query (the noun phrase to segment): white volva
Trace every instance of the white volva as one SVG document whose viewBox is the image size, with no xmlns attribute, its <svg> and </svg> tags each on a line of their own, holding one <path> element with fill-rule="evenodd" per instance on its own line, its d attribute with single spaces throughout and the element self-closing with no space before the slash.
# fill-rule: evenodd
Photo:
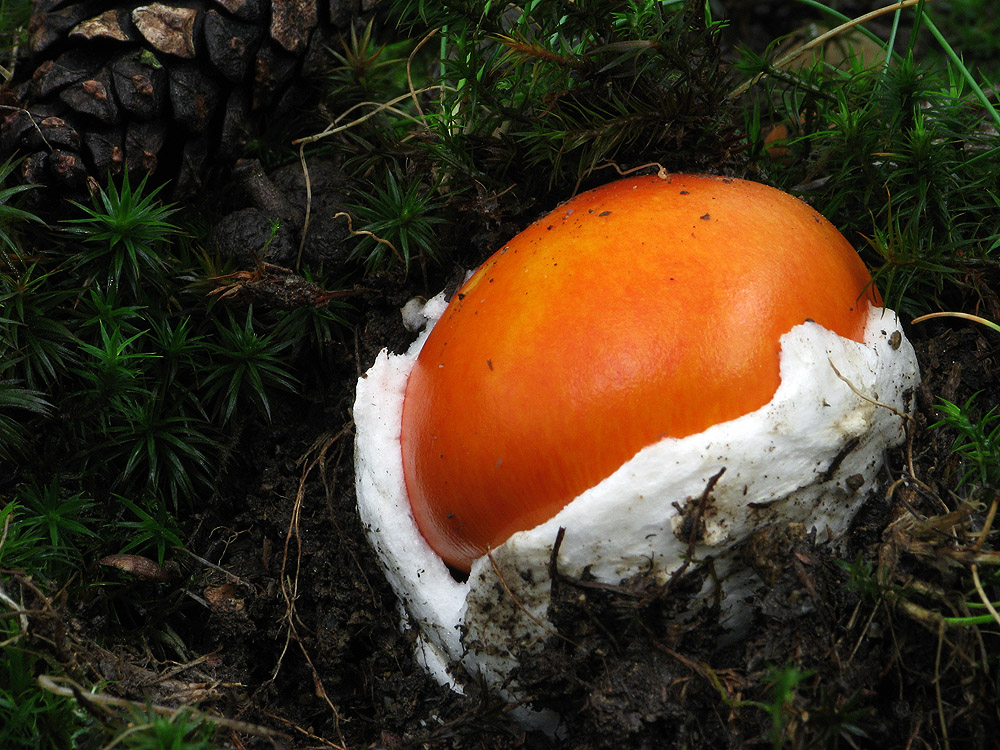
<svg viewBox="0 0 1000 750">
<path fill-rule="evenodd" d="M 885 449 L 904 440 L 904 418 L 919 377 L 915 354 L 892 311 L 871 307 L 863 345 L 811 323 L 800 324 L 781 338 L 781 384 L 771 401 L 757 411 L 681 439 L 667 438 L 644 448 L 607 479 L 578 496 L 552 519 L 531 530 L 520 532 L 474 564 L 467 582 L 458 582 L 419 533 L 406 496 L 400 445 L 402 407 L 407 378 L 427 334 L 447 306 L 441 294 L 428 302 L 423 311 L 429 325 L 404 355 L 382 353 L 358 385 L 354 414 L 356 429 L 356 481 L 360 515 L 388 579 L 401 602 L 404 625 L 419 629 L 418 659 L 440 681 L 460 690 L 463 681 L 480 674 L 497 687 L 508 678 L 522 648 L 542 648 L 548 633 L 549 562 L 558 530 L 566 529 L 556 560 L 561 574 L 578 577 L 586 567 L 598 581 L 615 584 L 650 567 L 664 579 L 680 567 L 691 546 L 690 526 L 682 523 L 702 501 L 702 530 L 693 548 L 696 561 L 711 558 L 722 592 L 706 585 L 705 599 L 721 594 L 725 621 L 738 630 L 745 600 L 760 583 L 740 560 L 739 547 L 761 525 L 796 522 L 815 529 L 820 539 L 836 539 L 844 533 L 873 486 Z M 704 495 L 710 479 L 724 469 L 710 494 Z M 506 693 L 517 696 L 517 684 L 508 681 Z"/>
</svg>

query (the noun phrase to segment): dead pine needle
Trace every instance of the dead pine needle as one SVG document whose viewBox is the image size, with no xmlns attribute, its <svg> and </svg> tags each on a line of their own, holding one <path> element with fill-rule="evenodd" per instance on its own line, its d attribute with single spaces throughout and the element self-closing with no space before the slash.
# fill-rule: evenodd
<svg viewBox="0 0 1000 750">
<path fill-rule="evenodd" d="M 944 640 L 945 627 L 942 622 L 938 629 L 938 637 L 934 668 L 934 687 L 939 719 L 943 742 L 943 746 L 946 750 L 950 750 L 950 743 L 941 687 L 941 662 Z"/>
<path fill-rule="evenodd" d="M 302 470 L 284 543 L 280 577 L 281 589 L 286 605 L 284 617 L 287 626 L 285 642 L 271 679 L 276 679 L 292 639 L 298 643 L 301 652 L 312 673 L 315 695 L 323 700 L 331 710 L 340 747 L 345 747 L 341 724 L 345 719 L 331 700 L 318 671 L 299 633 L 297 623 L 303 625 L 296 610 L 302 562 L 303 549 L 300 526 L 306 490 L 306 482 L 313 469 L 325 460 L 328 448 L 342 435 L 346 433 L 346 428 L 332 438 L 327 434 L 320 436 L 298 462 Z M 295 544 L 294 563 L 290 562 L 291 550 L 293 539 Z M 290 565 L 294 565 L 294 570 L 289 571 Z"/>
<path fill-rule="evenodd" d="M 401 263 L 404 263 L 404 259 L 398 249 L 388 240 L 379 237 L 372 232 L 367 230 L 354 230 L 352 223 L 352 217 L 347 212 L 337 212 L 332 218 L 346 217 L 348 224 L 348 229 L 349 233 L 356 236 L 361 235 L 369 236 L 377 242 L 388 246 L 392 251 L 397 260 Z"/>
<path fill-rule="evenodd" d="M 912 417 L 902 412 L 890 404 L 885 404 L 874 399 L 861 392 L 852 382 L 841 373 L 831 359 L 827 359 L 836 376 L 847 385 L 854 394 L 865 401 L 872 404 L 886 409 L 898 416 L 906 422 L 912 421 Z"/>
</svg>

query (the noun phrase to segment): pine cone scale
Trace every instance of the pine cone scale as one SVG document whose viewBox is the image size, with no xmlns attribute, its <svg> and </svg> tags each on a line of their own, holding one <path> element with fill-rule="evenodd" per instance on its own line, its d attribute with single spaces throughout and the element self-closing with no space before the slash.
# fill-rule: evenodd
<svg viewBox="0 0 1000 750">
<path fill-rule="evenodd" d="M 173 7 L 159 3 L 137 7 L 131 13 L 132 20 L 141 35 L 152 47 L 161 52 L 186 59 L 194 58 L 196 53 L 195 34 L 199 11 L 193 8 Z"/>
<path fill-rule="evenodd" d="M 290 53 L 296 53 L 304 49 L 308 42 L 309 35 L 318 23 L 318 11 L 316 0 L 272 0 L 272 19 L 270 27 L 270 37 Z"/>
<path fill-rule="evenodd" d="M 77 24 L 69 33 L 69 38 L 104 39 L 121 42 L 131 41 L 133 37 L 121 12 L 115 8 Z"/>
</svg>

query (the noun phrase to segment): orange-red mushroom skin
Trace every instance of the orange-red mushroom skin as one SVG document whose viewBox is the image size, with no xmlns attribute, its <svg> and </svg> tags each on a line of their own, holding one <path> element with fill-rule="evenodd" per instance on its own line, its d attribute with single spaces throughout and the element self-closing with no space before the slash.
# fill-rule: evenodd
<svg viewBox="0 0 1000 750">
<path fill-rule="evenodd" d="M 527 228 L 487 260 L 459 290 L 427 338 L 407 382 L 400 432 L 405 484 L 417 526 L 432 548 L 451 566 L 467 572 L 474 561 L 518 531 L 532 528 L 552 517 L 577 495 L 603 480 L 644 447 L 666 437 L 681 438 L 754 411 L 771 400 L 779 384 L 780 336 L 809 319 L 843 336 L 861 342 L 870 306 L 881 303 L 865 265 L 845 238 L 813 208 L 786 193 L 754 182 L 706 176 L 672 175 L 624 179 L 581 194 Z"/>
</svg>

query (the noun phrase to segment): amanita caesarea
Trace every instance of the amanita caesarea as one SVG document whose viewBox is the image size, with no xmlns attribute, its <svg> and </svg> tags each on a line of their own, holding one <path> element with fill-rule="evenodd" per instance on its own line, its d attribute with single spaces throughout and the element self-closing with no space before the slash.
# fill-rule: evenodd
<svg viewBox="0 0 1000 750">
<path fill-rule="evenodd" d="M 427 327 L 404 354 L 382 353 L 358 385 L 355 407 L 357 489 L 360 515 L 409 625 L 419 630 L 418 657 L 435 676 L 457 688 L 473 674 L 499 685 L 507 679 L 522 648 L 544 648 L 551 553 L 560 529 L 565 529 L 556 562 L 561 573 L 616 584 L 650 567 L 665 580 L 693 548 L 696 560 L 711 559 L 722 592 L 724 617 L 736 627 L 746 599 L 760 584 L 740 560 L 740 547 L 763 524 L 802 523 L 824 539 L 838 540 L 871 490 L 886 448 L 900 443 L 918 373 L 915 355 L 893 312 L 885 309 L 863 263 L 842 234 L 803 201 L 758 183 L 718 177 L 675 175 L 623 179 L 579 195 L 530 226 L 486 261 L 450 299 L 435 296 L 422 308 Z M 700 503 L 699 526 L 693 538 L 689 518 Z"/>
</svg>

